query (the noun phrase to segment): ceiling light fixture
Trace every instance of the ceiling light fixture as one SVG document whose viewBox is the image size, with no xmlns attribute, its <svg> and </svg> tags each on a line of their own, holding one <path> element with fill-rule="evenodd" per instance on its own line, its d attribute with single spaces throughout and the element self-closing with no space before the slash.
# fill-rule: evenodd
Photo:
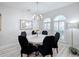
<svg viewBox="0 0 79 59">
<path fill-rule="evenodd" d="M 39 14 L 39 10 L 38 7 L 39 8 L 38 4 L 40 3 L 37 2 L 35 3 L 37 7 L 34 8 L 38 8 L 36 10 L 34 16 L 33 14 L 33 19 L 36 20 L 41 20 L 43 18 L 42 14 Z"/>
</svg>

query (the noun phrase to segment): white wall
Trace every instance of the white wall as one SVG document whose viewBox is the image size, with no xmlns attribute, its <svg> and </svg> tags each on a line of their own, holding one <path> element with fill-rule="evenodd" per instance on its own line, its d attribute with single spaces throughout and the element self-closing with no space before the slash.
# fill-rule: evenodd
<svg viewBox="0 0 79 59">
<path fill-rule="evenodd" d="M 2 20 L 1 25 L 2 25 L 1 28 L 2 28 L 0 32 L 0 47 L 5 46 L 12 44 L 18 43 L 18 35 L 19 35 L 21 31 L 20 30 L 20 19 L 29 19 L 27 20 L 32 19 L 31 17 L 32 15 L 31 14 L 26 12 L 22 12 L 18 10 L 10 8 L 4 7 L 0 7 L 0 12 L 2 16 L 1 22 Z M 27 32 L 28 32 L 28 31 L 27 30 Z"/>
<path fill-rule="evenodd" d="M 44 14 L 44 18 L 50 17 L 52 19 L 52 23 L 51 26 L 52 24 L 51 28 L 51 32 L 53 32 L 53 20 L 56 16 L 60 15 L 64 15 L 66 17 L 66 21 L 71 20 L 79 20 L 79 3 L 75 3 L 73 4 L 68 6 L 62 7 L 64 8 L 59 8 L 59 9 L 48 12 Z M 66 32 L 65 36 L 66 34 L 65 40 L 68 42 L 66 43 L 72 44 L 70 43 L 71 41 L 71 31 L 69 30 L 64 31 Z M 74 37 L 75 42 L 74 40 L 74 45 L 78 47 L 79 49 L 79 42 L 78 44 L 79 40 L 78 41 L 79 37 L 78 36 L 75 36 L 78 35 L 79 33 L 78 34 L 79 30 L 77 30 L 76 32 L 75 30 L 75 33 L 76 35 L 75 34 Z"/>
</svg>

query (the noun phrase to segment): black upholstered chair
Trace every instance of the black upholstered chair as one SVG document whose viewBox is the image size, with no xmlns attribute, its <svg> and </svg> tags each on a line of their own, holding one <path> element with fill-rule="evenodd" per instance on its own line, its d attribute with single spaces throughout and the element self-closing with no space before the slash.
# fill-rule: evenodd
<svg viewBox="0 0 79 59">
<path fill-rule="evenodd" d="M 46 36 L 43 41 L 43 45 L 38 46 L 38 50 L 42 55 L 43 57 L 47 55 L 49 55 L 53 56 L 52 46 L 51 45 L 51 41 L 49 36 Z"/>
<path fill-rule="evenodd" d="M 20 36 L 18 36 L 18 40 L 20 44 L 21 48 L 21 57 L 23 57 L 23 54 L 27 54 L 28 57 L 32 52 L 38 51 L 37 50 L 37 48 L 30 43 L 28 41 L 25 35 L 27 33 L 23 32 L 22 32 Z M 24 33 L 25 33 L 25 34 L 24 35 Z"/>
<path fill-rule="evenodd" d="M 43 36 L 44 35 L 48 35 L 48 33 L 45 29 L 44 31 L 42 31 Z"/>
<path fill-rule="evenodd" d="M 51 40 L 52 42 L 52 48 L 56 48 L 57 54 L 58 52 L 58 41 L 60 37 L 60 33 L 58 32 L 57 31 L 54 37 L 55 38 Z"/>
<path fill-rule="evenodd" d="M 33 29 L 32 34 L 33 35 L 37 34 Z"/>
</svg>

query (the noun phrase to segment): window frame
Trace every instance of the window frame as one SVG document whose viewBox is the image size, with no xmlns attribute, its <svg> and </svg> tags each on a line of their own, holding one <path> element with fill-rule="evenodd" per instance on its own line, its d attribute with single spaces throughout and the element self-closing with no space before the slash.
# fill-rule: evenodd
<svg viewBox="0 0 79 59">
<path fill-rule="evenodd" d="M 44 27 L 43 29 L 46 30 L 51 30 L 51 23 L 51 18 L 45 18 L 43 22 L 43 27 Z M 48 24 L 50 24 L 50 27 L 48 28 L 45 28 L 46 27 L 44 25 L 47 24 L 47 27 L 48 27 Z M 45 20 L 48 20 L 46 19 L 50 19 L 50 21 L 46 22 L 48 21 L 45 22 Z"/>
</svg>

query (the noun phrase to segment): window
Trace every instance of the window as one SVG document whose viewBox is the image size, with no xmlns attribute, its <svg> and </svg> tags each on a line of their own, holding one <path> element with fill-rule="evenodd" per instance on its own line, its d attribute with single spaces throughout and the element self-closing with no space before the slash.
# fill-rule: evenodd
<svg viewBox="0 0 79 59">
<path fill-rule="evenodd" d="M 32 21 L 25 20 L 21 20 L 20 23 L 20 28 L 23 30 L 28 29 L 32 29 Z"/>
<path fill-rule="evenodd" d="M 60 16 L 56 16 L 54 19 L 54 21 L 63 21 L 67 18 L 63 15 L 58 15 Z"/>
<path fill-rule="evenodd" d="M 56 31 L 60 32 L 61 39 L 64 39 L 64 34 L 65 26 L 65 22 L 64 22 L 66 18 L 62 15 L 58 15 L 60 16 L 56 16 L 54 20 L 54 32 L 58 32 Z"/>
<path fill-rule="evenodd" d="M 54 31 L 57 32 L 58 30 L 58 22 L 54 22 Z"/>
<path fill-rule="evenodd" d="M 44 19 L 43 23 L 44 25 L 43 26 L 44 30 L 50 30 L 51 23 L 51 19 L 49 18 L 45 18 L 47 19 Z"/>
</svg>

